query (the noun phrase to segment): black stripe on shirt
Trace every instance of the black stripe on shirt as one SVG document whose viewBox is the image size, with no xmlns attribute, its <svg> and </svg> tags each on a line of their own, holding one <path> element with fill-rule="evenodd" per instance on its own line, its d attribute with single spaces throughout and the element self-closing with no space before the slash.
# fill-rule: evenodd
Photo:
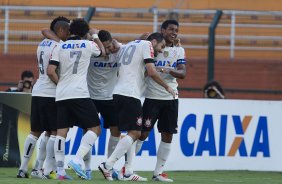
<svg viewBox="0 0 282 184">
<path fill-rule="evenodd" d="M 50 60 L 49 63 L 49 64 L 57 66 L 59 66 L 59 62 L 54 60 Z"/>
<path fill-rule="evenodd" d="M 145 64 L 150 63 L 155 63 L 154 59 L 150 58 L 146 59 L 144 59 L 144 62 Z"/>
</svg>

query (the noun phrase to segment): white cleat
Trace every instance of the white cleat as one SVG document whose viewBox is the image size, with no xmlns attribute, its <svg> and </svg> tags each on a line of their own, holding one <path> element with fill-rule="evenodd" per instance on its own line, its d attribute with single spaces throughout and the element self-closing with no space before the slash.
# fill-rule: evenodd
<svg viewBox="0 0 282 184">
<path fill-rule="evenodd" d="M 142 181 L 140 182 L 148 181 L 147 178 L 142 177 L 135 173 L 134 173 L 130 175 L 124 175 L 123 177 L 123 181 Z"/>
<path fill-rule="evenodd" d="M 42 170 L 40 169 L 41 170 L 36 170 L 34 168 L 31 172 L 31 176 L 32 178 L 47 179 L 45 175 L 44 175 Z"/>
<path fill-rule="evenodd" d="M 167 182 L 173 182 L 173 180 L 168 178 L 167 174 L 163 173 L 156 176 L 153 176 L 152 180 L 154 181 Z"/>
<path fill-rule="evenodd" d="M 146 178 L 144 178 L 135 173 L 129 174 L 125 174 L 125 167 L 122 167 L 121 171 L 120 171 L 118 176 L 118 180 L 127 181 L 148 181 L 148 179 Z"/>
<path fill-rule="evenodd" d="M 98 167 L 98 168 L 103 175 L 105 179 L 109 181 L 113 181 L 112 174 L 112 169 L 107 169 L 105 166 L 105 162 L 101 163 Z"/>
</svg>

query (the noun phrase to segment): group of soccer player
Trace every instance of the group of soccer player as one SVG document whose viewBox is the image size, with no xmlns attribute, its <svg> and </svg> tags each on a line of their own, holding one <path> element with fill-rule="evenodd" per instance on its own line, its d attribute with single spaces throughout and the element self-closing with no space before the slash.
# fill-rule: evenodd
<svg viewBox="0 0 282 184">
<path fill-rule="evenodd" d="M 135 40 L 123 45 L 113 38 L 108 31 L 91 29 L 85 19 L 75 19 L 70 22 L 66 17 L 58 17 L 51 22 L 50 30 L 42 30 L 43 34 L 46 38 L 38 45 L 37 54 L 39 73 L 39 77 L 32 91 L 31 122 L 31 132 L 26 139 L 20 167 L 17 178 L 28 178 L 28 164 L 39 136 L 43 133 L 39 147 L 36 163 L 31 172 L 31 176 L 46 179 L 73 179 L 65 172 L 64 165 L 65 142 L 69 128 L 77 126 L 85 131 L 74 159 L 66 164 L 82 179 L 91 180 L 91 158 L 92 148 L 101 131 L 98 113 L 104 118 L 104 128 L 109 128 L 111 133 L 108 144 L 107 159 L 97 167 L 106 179 L 110 181 L 116 179 L 127 181 L 147 181 L 147 179 L 140 176 L 133 172 L 132 165 L 133 158 L 140 151 L 143 141 L 148 137 L 155 124 L 158 120 L 158 129 L 161 134 L 161 141 L 158 149 L 156 166 L 152 177 L 153 181 L 173 182 L 163 171 L 171 149 L 173 134 L 177 133 L 178 103 L 177 79 L 184 79 L 186 75 L 186 66 L 185 51 L 177 42 L 177 37 L 179 26 L 177 20 L 167 20 L 162 23 L 161 33 L 143 34 L 141 39 Z M 125 155 L 125 165 L 117 175 L 113 168 L 115 162 Z M 121 137 L 121 131 L 127 131 L 126 135 Z M 144 95 L 145 99 L 142 107 L 141 99 Z"/>
</svg>

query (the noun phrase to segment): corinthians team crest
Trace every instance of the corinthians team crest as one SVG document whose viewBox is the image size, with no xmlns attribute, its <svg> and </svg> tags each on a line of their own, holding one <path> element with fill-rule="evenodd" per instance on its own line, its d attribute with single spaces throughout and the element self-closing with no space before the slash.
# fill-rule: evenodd
<svg viewBox="0 0 282 184">
<path fill-rule="evenodd" d="M 137 120 L 136 124 L 139 126 L 143 125 L 142 124 L 142 117 L 138 117 Z"/>
<path fill-rule="evenodd" d="M 164 51 L 163 53 L 164 57 L 168 57 L 169 56 L 169 52 L 168 51 Z"/>
<path fill-rule="evenodd" d="M 147 119 L 145 122 L 145 126 L 149 128 L 150 126 L 151 128 L 151 119 Z"/>
</svg>

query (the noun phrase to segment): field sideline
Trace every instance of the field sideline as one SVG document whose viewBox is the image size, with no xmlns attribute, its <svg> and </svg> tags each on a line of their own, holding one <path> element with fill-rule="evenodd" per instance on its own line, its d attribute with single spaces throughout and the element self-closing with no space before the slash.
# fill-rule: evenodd
<svg viewBox="0 0 282 184">
<path fill-rule="evenodd" d="M 189 171 L 185 172 L 168 172 L 170 178 L 174 179 L 174 184 L 282 184 L 282 173 L 276 172 L 262 172 L 240 171 Z M 8 168 L 0 167 L 0 184 L 34 184 L 53 183 L 58 184 L 65 183 L 64 181 L 52 180 L 28 179 L 20 179 L 16 178 L 17 168 Z M 74 177 L 74 180 L 70 181 L 67 181 L 67 183 L 73 183 L 73 184 L 78 182 L 87 184 L 87 183 L 103 184 L 108 183 L 102 176 L 98 171 L 94 171 L 92 175 L 94 179 L 90 181 L 83 181 L 77 178 L 73 172 L 68 170 L 68 173 Z M 152 182 L 150 179 L 152 174 L 151 172 L 138 172 L 141 176 L 149 178 L 149 181 L 144 183 L 149 183 L 155 184 L 157 182 Z M 114 183 L 127 183 L 129 182 L 114 181 Z M 132 181 L 128 183 L 133 183 Z"/>
</svg>

